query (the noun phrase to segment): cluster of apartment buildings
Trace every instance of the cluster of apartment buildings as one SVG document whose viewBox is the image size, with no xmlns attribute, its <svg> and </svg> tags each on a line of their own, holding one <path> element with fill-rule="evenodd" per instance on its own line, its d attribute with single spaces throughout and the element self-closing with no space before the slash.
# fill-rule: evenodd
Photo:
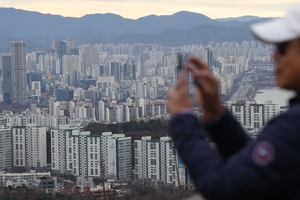
<svg viewBox="0 0 300 200">
<path fill-rule="evenodd" d="M 265 103 L 263 104 L 258 104 L 253 100 L 249 100 L 244 103 L 239 103 L 239 104 L 234 102 L 228 101 L 225 105 L 232 113 L 246 131 L 250 134 L 255 134 L 257 135 L 266 124 L 275 117 L 281 113 L 285 112 L 288 108 L 288 106 L 287 105 L 283 106 L 272 102 L 271 100 L 265 101 Z"/>
<path fill-rule="evenodd" d="M 81 125 L 69 124 L 67 119 L 64 123 L 60 123 L 55 127 L 51 127 L 50 135 L 51 141 L 51 168 L 53 173 L 62 174 L 70 174 L 81 177 L 104 177 L 107 179 L 118 180 L 143 179 L 147 178 L 164 182 L 176 185 L 181 182 L 187 184 L 189 183 L 188 173 L 182 164 L 177 154 L 172 145 L 172 141 L 170 137 L 162 137 L 158 140 L 153 140 L 150 136 L 145 136 L 138 140 L 133 141 L 124 134 L 113 134 L 110 132 L 105 132 L 101 134 L 93 135 L 88 131 L 84 131 Z M 32 110 L 26 110 L 20 120 L 20 115 L 16 115 L 11 118 L 7 117 L 7 112 L 2 113 L 0 132 L 0 170 L 6 170 L 10 171 L 13 167 L 38 168 L 47 166 L 47 127 L 37 125 L 33 118 L 33 113 L 29 114 Z M 241 124 L 246 131 L 255 136 L 265 124 L 278 114 L 287 110 L 286 106 L 281 107 L 277 104 L 268 101 L 263 104 L 258 104 L 253 101 L 247 101 L 242 104 L 228 101 L 225 105 L 233 114 Z M 195 108 L 195 114 L 202 115 L 201 110 Z M 25 122 L 27 123 L 16 125 L 11 121 Z M 34 105 L 33 110 L 38 110 Z"/>
<path fill-rule="evenodd" d="M 270 52 L 273 50 L 273 46 L 252 41 L 245 41 L 241 44 L 235 43 L 212 43 L 206 46 L 200 45 L 189 45 L 178 47 L 165 47 L 155 44 L 105 44 L 83 45 L 76 46 L 75 42 L 71 40 L 57 40 L 53 39 L 50 51 L 38 49 L 34 52 L 30 53 L 26 53 L 26 42 L 23 41 L 11 43 L 11 53 L 0 56 L 0 68 L 2 71 L 1 93 L 0 98 L 4 103 L 16 103 L 20 104 L 48 102 L 50 97 L 55 97 L 57 101 L 83 101 L 87 99 L 94 103 L 99 101 L 107 95 L 110 99 L 125 102 L 128 97 L 135 95 L 140 98 L 147 98 L 152 99 L 161 98 L 165 92 L 176 81 L 177 65 L 176 52 L 184 52 L 189 55 L 194 55 L 200 58 L 207 63 L 213 74 L 219 78 L 220 82 L 220 94 L 226 94 L 232 87 L 233 81 L 239 73 L 243 72 L 251 68 L 255 68 L 262 63 L 272 68 Z"/>
<path fill-rule="evenodd" d="M 88 131 L 82 130 L 82 127 L 71 127 L 68 125 L 62 125 L 57 129 L 52 129 L 50 133 L 51 141 L 51 167 L 52 175 L 69 174 L 79 177 L 100 177 L 112 181 L 126 181 L 134 179 L 150 179 L 164 183 L 168 183 L 178 185 L 179 179 L 184 184 L 189 181 L 186 170 L 181 164 L 179 169 L 180 179 L 178 177 L 178 156 L 174 148 L 170 137 L 161 137 L 160 140 L 152 140 L 150 136 L 141 138 L 143 139 L 134 141 L 134 153 L 135 159 L 133 165 L 132 139 L 124 134 L 113 134 L 110 132 L 105 132 L 100 135 L 93 135 Z M 5 139 L 0 145 L 1 151 L 1 158 L 0 169 L 10 171 L 14 167 L 21 167 L 39 169 L 47 166 L 47 162 L 46 127 L 34 127 L 27 125 L 26 127 L 0 128 L 0 137 Z"/>
<path fill-rule="evenodd" d="M 138 121 L 142 120 L 147 121 L 151 119 L 168 119 L 169 116 L 166 109 L 165 101 L 144 99 L 142 98 L 138 99 L 131 97 L 133 98 L 127 98 L 127 102 L 117 104 L 115 100 L 110 101 L 107 98 L 100 101 L 95 105 L 88 101 L 84 102 L 85 101 L 76 102 L 72 101 L 68 102 L 62 101 L 49 101 L 49 108 L 39 107 L 35 104 L 31 104 L 31 109 L 27 109 L 19 113 L 14 113 L 10 111 L 3 111 L 1 120 L 3 120 L 3 124 L 12 127 L 21 127 L 30 124 L 35 124 L 36 126 L 45 127 L 49 129 L 57 128 L 61 125 L 67 124 L 71 126 L 77 126 L 86 125 L 92 122 L 106 123 L 122 123 L 132 121 Z"/>
<path fill-rule="evenodd" d="M 50 165 L 53 173 L 62 174 L 70 174 L 80 177 L 99 177 L 112 180 L 150 179 L 173 185 L 187 184 L 191 182 L 187 170 L 172 145 L 171 137 L 162 137 L 158 140 L 153 140 L 149 135 L 135 141 L 123 134 L 107 132 L 95 135 L 83 130 L 82 126 L 92 122 L 107 123 L 120 123 L 153 119 L 169 120 L 169 116 L 166 109 L 166 93 L 176 81 L 178 63 L 176 57 L 176 52 L 182 52 L 199 57 L 207 63 L 210 70 L 219 80 L 220 94 L 227 94 L 232 87 L 234 79 L 241 73 L 251 68 L 258 68 L 262 61 L 267 69 L 272 68 L 270 53 L 274 48 L 270 45 L 249 41 L 241 43 L 212 43 L 206 46 L 200 45 L 189 45 L 178 47 L 163 47 L 156 44 L 101 44 L 76 46 L 74 41 L 68 40 L 52 40 L 51 50 L 47 52 L 42 50 L 26 54 L 26 42 L 11 42 L 11 55 L 2 55 L 0 59 L 0 67 L 2 71 L 1 94 L 3 102 L 9 104 L 13 103 L 24 104 L 32 103 L 30 108 L 18 113 L 3 111 L 0 115 L 0 170 L 9 171 L 16 167 L 34 168 L 38 169 Z M 258 105 L 255 101 L 247 101 L 244 103 L 228 102 L 224 105 L 231 111 L 246 130 L 254 136 L 272 118 L 287 108 L 269 101 Z M 203 115 L 201 109 L 195 108 L 195 115 Z M 47 130 L 51 141 L 47 150 Z M 47 151 L 51 158 L 51 163 L 47 163 Z M 38 107 L 39 102 L 44 105 Z"/>
</svg>

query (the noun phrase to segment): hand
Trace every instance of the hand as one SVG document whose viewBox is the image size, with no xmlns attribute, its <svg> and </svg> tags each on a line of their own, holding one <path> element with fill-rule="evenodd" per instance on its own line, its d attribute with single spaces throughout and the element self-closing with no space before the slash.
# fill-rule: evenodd
<svg viewBox="0 0 300 200">
<path fill-rule="evenodd" d="M 191 108 L 191 102 L 190 97 L 187 86 L 186 82 L 186 78 L 184 72 L 180 72 L 178 76 L 178 82 L 170 91 L 168 95 L 168 99 L 167 106 L 168 111 L 171 115 L 175 115 L 176 114 L 183 108 Z"/>
<path fill-rule="evenodd" d="M 209 118 L 215 116 L 222 108 L 221 102 L 219 98 L 219 82 L 210 72 L 206 64 L 195 57 L 190 57 L 188 61 L 196 67 L 194 68 L 190 66 L 187 67 L 190 72 L 191 72 L 194 82 L 196 86 L 196 94 L 197 100 L 200 106 L 204 109 L 205 115 L 205 116 Z"/>
</svg>

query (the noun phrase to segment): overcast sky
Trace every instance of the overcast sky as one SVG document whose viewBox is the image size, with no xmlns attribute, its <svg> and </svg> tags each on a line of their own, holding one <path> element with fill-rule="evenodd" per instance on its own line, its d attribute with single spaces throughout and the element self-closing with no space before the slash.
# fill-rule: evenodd
<svg viewBox="0 0 300 200">
<path fill-rule="evenodd" d="M 161 15 L 168 15 L 173 14 L 179 11 L 189 11 L 203 14 L 211 18 L 221 18 L 234 17 L 246 15 L 252 15 L 264 17 L 275 17 L 282 16 L 285 10 L 292 4 L 300 1 L 290 0 L 253 0 L 249 1 L 245 0 L 0 0 L 0 7 L 12 7 L 32 11 L 37 11 L 43 13 L 58 14 L 63 16 L 80 17 L 86 14 L 103 13 L 113 13 L 118 14 L 125 18 L 137 19 L 137 18 L 152 14 Z"/>
</svg>

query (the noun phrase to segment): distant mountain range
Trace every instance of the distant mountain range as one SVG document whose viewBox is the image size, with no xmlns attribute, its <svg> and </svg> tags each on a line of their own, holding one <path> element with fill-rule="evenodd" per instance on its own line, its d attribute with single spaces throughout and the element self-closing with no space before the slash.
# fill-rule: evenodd
<svg viewBox="0 0 300 200">
<path fill-rule="evenodd" d="M 229 21 L 237 21 L 246 22 L 259 19 L 261 18 L 257 16 L 240 16 L 242 17 L 238 17 L 222 18 L 217 18 L 216 20 L 220 22 Z"/>
<path fill-rule="evenodd" d="M 28 51 L 32 51 L 36 48 L 40 48 L 49 49 L 51 38 L 60 39 L 64 39 L 68 38 L 76 41 L 77 44 L 86 43 L 158 43 L 164 45 L 200 44 L 206 44 L 211 41 L 219 42 L 230 41 L 240 42 L 253 39 L 249 31 L 249 25 L 256 22 L 265 20 L 268 18 L 261 18 L 253 16 L 247 16 L 235 18 L 218 19 L 214 20 L 202 14 L 183 11 L 170 15 L 161 16 L 151 15 L 139 18 L 138 20 L 127 19 L 115 14 L 92 14 L 86 15 L 80 18 L 66 17 L 61 16 L 28 11 L 11 8 L 0 8 L 0 52 L 9 52 L 10 41 L 23 40 L 27 42 L 27 47 Z"/>
</svg>

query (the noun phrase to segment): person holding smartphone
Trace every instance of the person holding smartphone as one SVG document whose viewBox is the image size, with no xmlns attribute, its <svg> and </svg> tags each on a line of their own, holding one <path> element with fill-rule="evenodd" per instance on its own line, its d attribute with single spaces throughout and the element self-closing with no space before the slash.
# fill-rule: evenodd
<svg viewBox="0 0 300 200">
<path fill-rule="evenodd" d="M 197 190 L 208 200 L 215 199 L 256 199 L 300 199 L 300 3 L 289 7 L 284 17 L 252 25 L 251 32 L 261 41 L 274 44 L 276 48 L 273 55 L 275 63 L 276 84 L 282 88 L 294 91 L 298 94 L 290 100 L 290 106 L 289 110 L 270 121 L 256 139 L 250 138 L 229 111 L 223 107 L 219 98 L 218 80 L 209 72 L 207 65 L 195 57 L 189 57 L 189 63 L 195 67 L 188 67 L 196 86 L 198 102 L 205 112 L 204 120 L 198 120 L 193 114 L 190 97 L 187 88 L 186 79 L 182 71 L 179 75 L 178 83 L 169 92 L 167 105 L 168 111 L 172 116 L 169 125 L 169 129 L 175 145 L 181 157 L 188 168 Z M 206 133 L 217 144 L 217 152 L 212 150 L 206 139 Z"/>
</svg>

